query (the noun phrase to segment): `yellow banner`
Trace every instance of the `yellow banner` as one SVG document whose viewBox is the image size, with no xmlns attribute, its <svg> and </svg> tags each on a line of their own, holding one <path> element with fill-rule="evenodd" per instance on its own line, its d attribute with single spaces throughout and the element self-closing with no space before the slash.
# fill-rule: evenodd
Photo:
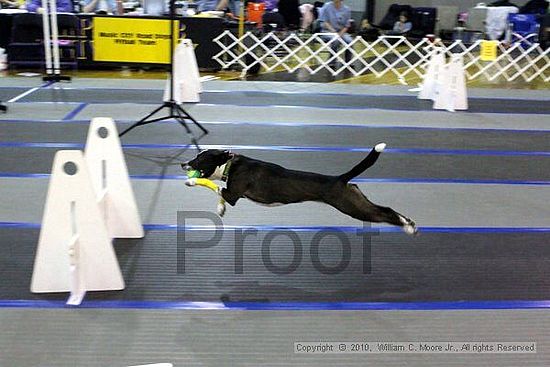
<svg viewBox="0 0 550 367">
<path fill-rule="evenodd" d="M 492 41 L 484 40 L 481 42 L 480 49 L 480 59 L 483 61 L 492 61 L 496 59 L 497 57 L 497 49 L 498 41 Z"/>
<path fill-rule="evenodd" d="M 122 62 L 153 63 L 165 64 L 169 63 L 170 41 L 170 20 L 154 19 L 142 19 L 118 17 L 95 17 L 93 20 L 93 39 L 94 61 Z M 176 19 L 174 22 L 175 31 L 174 40 L 176 46 L 179 32 L 179 23 Z"/>
</svg>

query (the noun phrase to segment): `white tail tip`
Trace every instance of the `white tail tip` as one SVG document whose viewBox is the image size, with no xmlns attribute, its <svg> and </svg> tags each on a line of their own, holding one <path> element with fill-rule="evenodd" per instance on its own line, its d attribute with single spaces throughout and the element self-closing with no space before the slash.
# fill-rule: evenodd
<svg viewBox="0 0 550 367">
<path fill-rule="evenodd" d="M 386 144 L 384 143 L 380 143 L 376 145 L 374 149 L 378 152 L 380 153 L 381 152 L 386 148 Z"/>
</svg>

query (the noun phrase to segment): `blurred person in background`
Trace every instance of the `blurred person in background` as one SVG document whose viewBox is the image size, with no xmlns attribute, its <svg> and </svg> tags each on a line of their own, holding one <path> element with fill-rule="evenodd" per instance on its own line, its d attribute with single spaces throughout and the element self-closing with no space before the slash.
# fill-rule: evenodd
<svg viewBox="0 0 550 367">
<path fill-rule="evenodd" d="M 95 12 L 96 13 L 111 14 L 120 15 L 124 14 L 124 8 L 123 10 L 122 0 L 84 0 L 82 7 L 82 12 L 87 13 L 91 13 Z"/>
<path fill-rule="evenodd" d="M 56 8 L 57 12 L 62 12 L 69 13 L 73 12 L 73 4 L 71 0 L 56 0 Z M 43 11 L 42 4 L 42 0 L 28 0 L 26 5 L 26 9 L 30 12 L 42 13 Z"/>
</svg>

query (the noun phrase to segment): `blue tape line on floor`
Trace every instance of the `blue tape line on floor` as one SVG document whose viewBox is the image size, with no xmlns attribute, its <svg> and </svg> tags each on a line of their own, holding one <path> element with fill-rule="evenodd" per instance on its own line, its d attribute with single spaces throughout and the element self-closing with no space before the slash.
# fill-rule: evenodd
<svg viewBox="0 0 550 367">
<path fill-rule="evenodd" d="M 224 225 L 223 230 L 238 230 L 254 229 L 262 231 L 283 231 L 314 232 L 326 230 L 348 232 L 399 233 L 403 231 L 398 227 L 382 226 L 367 227 L 351 226 L 312 226 L 258 225 Z M 420 233 L 550 233 L 550 227 L 419 227 Z M 179 226 L 175 224 L 143 224 L 144 229 L 150 231 L 174 231 L 178 230 L 199 231 L 211 231 L 217 228 L 214 226 Z M 22 222 L 0 222 L 0 228 L 33 229 L 40 229 L 42 225 L 38 223 Z"/>
<path fill-rule="evenodd" d="M 87 103 L 82 103 L 72 111 L 67 114 L 63 119 L 64 121 L 71 120 L 79 113 L 89 104 Z"/>
<path fill-rule="evenodd" d="M 398 154 L 446 155 L 464 155 L 497 156 L 550 156 L 550 151 L 510 151 L 488 150 L 437 149 L 413 148 L 386 148 L 383 153 Z M 324 152 L 370 152 L 374 147 L 352 147 L 330 146 L 288 146 L 266 145 L 233 145 L 203 144 L 200 148 L 207 149 L 225 149 L 267 151 L 294 151 L 301 152 L 305 151 Z M 0 148 L 10 147 L 25 148 L 83 148 L 84 144 L 80 143 L 60 142 L 0 142 Z M 123 149 L 182 149 L 192 147 L 192 144 L 122 144 Z"/>
<path fill-rule="evenodd" d="M 400 184 L 404 183 L 415 184 L 456 184 L 479 185 L 526 185 L 545 186 L 550 185 L 550 181 L 536 180 L 489 180 L 467 179 L 442 179 L 420 178 L 357 178 L 350 181 L 352 183 L 379 183 Z M 130 175 L 130 178 L 136 180 L 186 180 L 188 176 L 182 175 Z M 12 173 L 8 172 L 4 173 L 0 173 L 0 178 L 48 178 L 51 174 L 41 173 Z"/>
<path fill-rule="evenodd" d="M 469 310 L 490 309 L 494 310 L 505 309 L 550 309 L 550 300 L 536 301 L 505 300 L 501 301 L 466 301 L 420 302 L 367 302 L 363 303 L 343 302 L 214 302 L 196 302 L 138 301 L 85 301 L 79 306 L 67 306 L 64 301 L 28 300 L 0 300 L 0 308 L 49 308 L 59 309 L 63 308 L 104 309 L 153 309 L 196 310 L 227 310 L 302 311 L 333 310 L 343 311 L 378 310 L 458 310 Z"/>
</svg>

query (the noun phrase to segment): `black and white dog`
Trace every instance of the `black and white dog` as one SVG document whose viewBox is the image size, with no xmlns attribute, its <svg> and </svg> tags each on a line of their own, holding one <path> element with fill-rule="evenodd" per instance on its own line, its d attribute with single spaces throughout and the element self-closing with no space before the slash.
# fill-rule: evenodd
<svg viewBox="0 0 550 367">
<path fill-rule="evenodd" d="M 338 176 L 331 176 L 301 171 L 290 170 L 275 164 L 254 159 L 222 150 L 204 150 L 192 160 L 181 165 L 184 170 L 198 170 L 200 179 L 221 180 L 226 182 L 227 187 L 219 189 L 214 183 L 207 186 L 216 191 L 223 198 L 218 206 L 218 214 L 223 215 L 225 211 L 225 201 L 233 207 L 240 198 L 247 198 L 255 202 L 266 205 L 277 205 L 313 201 L 323 202 L 354 218 L 362 221 L 377 222 L 383 222 L 402 227 L 407 234 L 414 234 L 418 231 L 413 221 L 390 208 L 377 205 L 368 200 L 355 183 L 350 185 L 349 181 L 373 165 L 385 147 L 385 143 L 380 143 L 373 148 L 366 158 L 348 172 Z M 191 178 L 186 181 L 187 186 L 199 185 L 197 178 Z"/>
</svg>

